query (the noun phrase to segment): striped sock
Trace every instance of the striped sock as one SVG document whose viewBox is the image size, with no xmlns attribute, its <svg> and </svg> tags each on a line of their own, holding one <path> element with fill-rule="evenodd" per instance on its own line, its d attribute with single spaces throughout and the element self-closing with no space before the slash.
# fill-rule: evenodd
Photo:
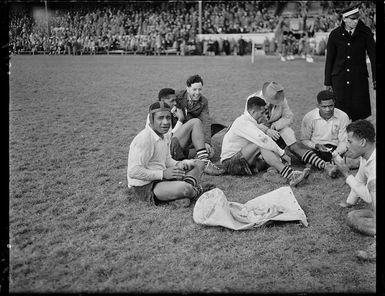
<svg viewBox="0 0 385 296">
<path fill-rule="evenodd" d="M 285 166 L 280 173 L 284 178 L 288 178 L 292 175 L 293 171 L 293 169 L 291 167 L 287 166 Z"/>
<path fill-rule="evenodd" d="M 184 181 L 190 184 L 194 187 L 198 186 L 197 185 L 197 179 L 196 181 L 195 177 L 189 175 L 185 175 L 187 176 L 184 176 L 183 181 Z"/>
<path fill-rule="evenodd" d="M 314 153 L 313 151 L 309 150 L 308 150 L 301 158 L 303 162 L 312 164 L 314 166 L 320 169 L 324 169 L 325 167 L 325 161 L 323 160 Z"/>
<path fill-rule="evenodd" d="M 197 150 L 196 155 L 197 153 L 197 159 L 204 160 L 208 160 L 208 156 L 209 156 L 207 152 L 206 148 L 202 148 L 202 149 Z"/>
<path fill-rule="evenodd" d="M 198 197 L 202 194 L 203 190 L 201 186 L 199 185 L 195 186 L 193 188 L 195 194 L 194 194 L 193 198 L 197 198 Z"/>
</svg>

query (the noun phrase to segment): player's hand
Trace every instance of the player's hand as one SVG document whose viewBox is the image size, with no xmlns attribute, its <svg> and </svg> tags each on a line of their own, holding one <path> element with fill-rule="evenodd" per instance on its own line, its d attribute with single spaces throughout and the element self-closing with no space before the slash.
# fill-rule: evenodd
<svg viewBox="0 0 385 296">
<path fill-rule="evenodd" d="M 346 202 L 347 201 L 343 201 L 339 203 L 339 207 L 340 206 L 344 208 L 352 207 L 353 205 Z"/>
<path fill-rule="evenodd" d="M 185 171 L 182 169 L 176 166 L 172 167 L 170 167 L 163 171 L 163 179 L 169 180 L 172 179 L 180 179 L 184 177 L 185 175 Z"/>
<path fill-rule="evenodd" d="M 331 150 L 331 149 L 326 147 L 325 145 L 321 144 L 315 144 L 315 149 L 322 152 L 330 152 Z"/>
<path fill-rule="evenodd" d="M 349 168 L 345 163 L 340 161 L 336 161 L 336 159 L 334 159 L 334 161 L 339 171 L 346 177 L 350 176 L 349 175 Z"/>
<path fill-rule="evenodd" d="M 178 119 L 178 121 L 181 121 L 183 123 L 185 121 L 185 117 L 182 109 L 178 108 L 176 108 L 175 115 Z"/>
<path fill-rule="evenodd" d="M 195 165 L 195 163 L 193 159 L 187 159 L 180 161 L 175 165 L 181 169 L 185 170 L 183 171 L 188 171 L 192 169 Z"/>
<path fill-rule="evenodd" d="M 210 144 L 206 143 L 205 142 L 205 147 L 207 152 L 209 156 L 210 159 L 212 157 L 214 153 L 214 149 L 212 148 Z"/>
<path fill-rule="evenodd" d="M 291 158 L 286 154 L 285 154 L 281 156 L 281 158 L 285 164 L 290 165 L 291 165 Z"/>
<path fill-rule="evenodd" d="M 280 135 L 281 134 L 277 131 L 270 128 L 270 129 L 267 130 L 266 134 L 272 138 L 272 139 L 276 141 L 277 140 L 279 139 Z"/>
<path fill-rule="evenodd" d="M 325 86 L 325 90 L 327 90 L 333 92 L 333 89 L 331 85 L 327 85 L 329 86 Z"/>
</svg>

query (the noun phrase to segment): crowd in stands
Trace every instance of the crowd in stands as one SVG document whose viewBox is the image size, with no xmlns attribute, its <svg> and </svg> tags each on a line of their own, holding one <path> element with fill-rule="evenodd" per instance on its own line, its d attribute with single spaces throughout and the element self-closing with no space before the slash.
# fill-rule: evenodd
<svg viewBox="0 0 385 296">
<path fill-rule="evenodd" d="M 149 54 L 176 53 L 183 55 L 195 54 L 202 55 L 238 55 L 251 54 L 251 40 L 236 40 L 232 38 L 221 38 L 217 40 L 206 40 L 200 41 L 197 37 L 199 30 L 199 10 L 197 1 L 179 1 L 177 2 L 141 2 L 111 3 L 89 2 L 71 3 L 60 6 L 60 3 L 50 4 L 49 11 L 49 24 L 45 18 L 44 5 L 34 9 L 27 5 L 14 5 L 10 7 L 9 43 L 11 52 L 16 53 L 20 51 L 43 52 L 53 54 L 93 54 L 119 50 L 129 52 Z M 269 7 L 273 2 L 252 1 L 210 2 L 202 1 L 202 34 L 240 33 L 241 34 L 267 32 L 274 32 L 281 19 Z M 328 32 L 339 24 L 339 17 L 336 8 L 331 5 L 326 9 L 327 13 L 314 18 L 310 30 L 314 32 Z M 375 5 L 362 4 L 363 16 L 365 23 L 375 30 Z M 264 46 L 266 53 L 276 53 L 276 40 L 266 40 Z M 303 6 L 294 17 L 303 19 L 304 13 Z M 300 35 L 296 41 L 300 45 Z"/>
<path fill-rule="evenodd" d="M 316 16 L 314 23 L 314 31 L 317 32 L 321 31 L 324 32 L 328 32 L 335 28 L 340 22 L 340 18 L 338 12 L 339 9 L 335 9 L 337 8 L 331 5 L 325 8 L 325 13 L 321 16 Z M 361 2 L 361 18 L 364 23 L 370 28 L 374 31 L 376 30 L 376 12 L 374 3 L 366 2 Z M 347 3 L 349 4 L 344 6 L 349 8 L 350 4 L 357 2 L 352 0 L 352 3 Z"/>
<path fill-rule="evenodd" d="M 239 2 L 211 3 L 209 2 L 205 4 L 203 12 L 202 33 L 204 34 L 227 33 L 249 33 L 272 32 L 277 24 L 280 17 L 268 12 L 267 7 L 260 3 L 256 5 L 252 2 Z"/>
</svg>

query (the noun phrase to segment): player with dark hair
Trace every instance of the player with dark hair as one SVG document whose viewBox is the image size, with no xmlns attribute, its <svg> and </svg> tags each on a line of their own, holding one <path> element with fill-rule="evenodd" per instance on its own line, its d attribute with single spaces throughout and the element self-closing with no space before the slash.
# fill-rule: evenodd
<svg viewBox="0 0 385 296">
<path fill-rule="evenodd" d="M 366 235 L 372 236 L 376 236 L 376 155 L 375 132 L 374 127 L 368 120 L 358 120 L 347 125 L 348 145 L 348 149 L 346 153 L 350 158 L 360 158 L 360 163 L 359 170 L 355 176 L 349 174 L 349 168 L 342 162 L 336 160 L 337 166 L 346 178 L 346 183 L 350 186 L 351 190 L 346 200 L 339 204 L 343 207 L 349 207 L 354 205 L 361 199 L 370 205 L 370 208 L 351 211 L 347 217 L 347 223 L 352 229 Z M 358 252 L 358 256 L 363 259 L 373 260 L 376 258 L 375 251 L 375 241 L 367 251 L 362 251 Z"/>
<path fill-rule="evenodd" d="M 169 105 L 163 102 L 154 102 L 149 109 L 149 123 L 133 140 L 130 146 L 128 157 L 127 177 L 128 185 L 133 191 L 138 198 L 143 199 L 153 204 L 158 205 L 164 202 L 176 200 L 180 199 L 183 206 L 188 206 L 191 199 L 196 199 L 204 190 L 198 183 L 206 163 L 198 159 L 190 160 L 177 161 L 171 158 L 169 147 L 170 143 L 169 131 L 171 124 L 171 109 Z"/>
<path fill-rule="evenodd" d="M 258 124 L 266 121 L 266 102 L 258 96 L 254 96 L 247 99 L 246 109 L 242 115 L 235 119 L 230 128 L 225 135 L 223 139 L 221 157 L 221 161 L 229 174 L 236 175 L 252 175 L 253 172 L 258 172 L 264 168 L 265 162 L 279 171 L 281 175 L 288 180 L 291 186 L 295 186 L 309 176 L 309 168 L 306 168 L 302 171 L 294 171 L 290 166 L 290 157 L 286 155 L 284 150 L 279 147 L 273 140 L 258 128 Z M 282 159 L 288 164 L 283 164 Z"/>
<path fill-rule="evenodd" d="M 334 93 L 328 90 L 322 90 L 317 95 L 317 108 L 314 109 L 308 112 L 304 117 L 301 124 L 301 134 L 300 139 L 304 145 L 312 149 L 319 157 L 328 162 L 332 162 L 333 156 L 340 155 L 344 155 L 347 149 L 347 138 L 346 127 L 350 122 L 348 115 L 340 109 L 334 107 L 335 105 L 335 97 Z"/>
<path fill-rule="evenodd" d="M 210 117 L 209 110 L 208 102 L 207 98 L 202 95 L 203 81 L 200 75 L 193 75 L 187 79 L 186 84 L 186 89 L 181 91 L 177 92 L 176 97 L 176 107 L 184 112 L 185 122 L 187 122 L 194 118 L 199 119 L 202 123 L 203 128 L 205 145 L 209 158 L 213 157 L 215 152 L 211 144 L 211 137 L 216 133 L 226 127 L 224 125 L 216 124 L 212 124 L 212 118 Z"/>
</svg>

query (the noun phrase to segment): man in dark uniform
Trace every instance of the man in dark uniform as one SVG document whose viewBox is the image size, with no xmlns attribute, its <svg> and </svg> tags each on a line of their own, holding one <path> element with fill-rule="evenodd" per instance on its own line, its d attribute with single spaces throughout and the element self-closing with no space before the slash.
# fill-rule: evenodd
<svg viewBox="0 0 385 296">
<path fill-rule="evenodd" d="M 328 90 L 334 91 L 336 98 L 336 102 L 335 107 L 344 111 L 354 121 L 358 119 L 364 119 L 371 115 L 371 110 L 367 67 L 366 62 L 366 53 L 369 57 L 372 71 L 373 88 L 376 89 L 376 80 L 375 43 L 372 32 L 359 18 L 359 6 L 353 6 L 342 11 L 342 20 L 341 25 L 332 31 L 329 36 L 327 46 L 327 53 L 325 67 L 325 73 L 324 84 Z"/>
</svg>

